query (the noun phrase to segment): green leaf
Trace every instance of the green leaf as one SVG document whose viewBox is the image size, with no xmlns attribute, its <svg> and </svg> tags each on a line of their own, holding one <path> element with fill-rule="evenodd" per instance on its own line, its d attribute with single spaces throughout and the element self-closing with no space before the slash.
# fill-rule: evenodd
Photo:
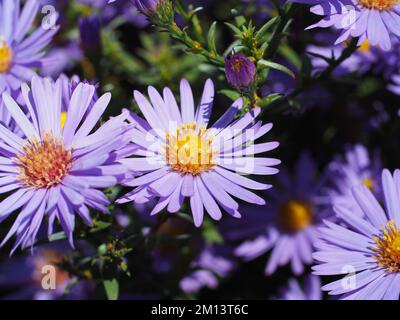
<svg viewBox="0 0 400 320">
<path fill-rule="evenodd" d="M 274 69 L 281 71 L 289 75 L 294 78 L 296 77 L 294 73 L 288 68 L 280 64 L 271 61 L 263 60 L 263 59 L 259 61 L 258 62 L 259 65 Z"/>
<path fill-rule="evenodd" d="M 241 94 L 236 91 L 227 89 L 223 89 L 218 92 L 224 95 L 233 101 L 234 101 L 241 97 Z"/>
<path fill-rule="evenodd" d="M 256 40 L 261 40 L 261 39 L 270 28 L 278 21 L 279 21 L 280 17 L 277 17 L 273 18 L 268 21 L 259 29 L 255 35 Z"/>
<path fill-rule="evenodd" d="M 216 36 L 216 29 L 217 21 L 213 22 L 209 30 L 208 35 L 208 46 L 211 51 L 216 52 L 217 52 L 215 40 Z"/>
<path fill-rule="evenodd" d="M 114 278 L 110 280 L 108 279 L 103 281 L 104 288 L 107 296 L 108 300 L 117 300 L 119 295 L 119 284 L 117 279 L 115 278 Z"/>
<path fill-rule="evenodd" d="M 226 25 L 231 29 L 232 29 L 237 36 L 240 37 L 242 33 L 242 31 L 234 25 L 230 23 L 226 22 L 225 21 L 225 25 Z"/>
<path fill-rule="evenodd" d="M 49 236 L 48 238 L 49 242 L 53 242 L 57 241 L 64 240 L 67 238 L 65 232 L 61 231 L 61 232 L 56 233 Z"/>
<path fill-rule="evenodd" d="M 209 244 L 222 244 L 224 241 L 217 227 L 210 220 L 206 219 L 203 224 L 203 234 L 205 241 Z"/>
<path fill-rule="evenodd" d="M 237 16 L 236 18 L 235 16 L 236 25 L 239 27 L 243 26 L 246 22 L 246 18 L 243 16 Z"/>
</svg>

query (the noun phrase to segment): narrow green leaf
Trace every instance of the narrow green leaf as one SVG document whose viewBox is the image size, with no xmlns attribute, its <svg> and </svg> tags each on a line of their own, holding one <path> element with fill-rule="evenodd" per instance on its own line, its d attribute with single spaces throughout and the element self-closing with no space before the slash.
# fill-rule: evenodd
<svg viewBox="0 0 400 320">
<path fill-rule="evenodd" d="M 224 95 L 233 101 L 234 101 L 241 97 L 241 94 L 236 91 L 227 89 L 223 89 L 218 92 Z"/>
<path fill-rule="evenodd" d="M 295 74 L 288 68 L 280 64 L 270 61 L 265 60 L 261 60 L 257 62 L 259 63 L 258 64 L 266 67 L 278 70 L 287 74 L 294 78 L 295 78 Z"/>
<path fill-rule="evenodd" d="M 108 300 L 117 300 L 119 295 L 119 284 L 116 278 L 109 280 L 108 279 L 103 281 L 104 288 L 107 296 Z"/>
<path fill-rule="evenodd" d="M 226 22 L 225 21 L 225 25 L 226 25 L 231 29 L 233 30 L 236 35 L 240 37 L 242 33 L 242 31 L 234 25 L 230 23 Z"/>
<path fill-rule="evenodd" d="M 261 40 L 261 39 L 270 28 L 276 23 L 280 20 L 280 17 L 274 17 L 268 21 L 256 32 L 255 36 L 256 40 Z"/>
<path fill-rule="evenodd" d="M 211 51 L 216 52 L 217 52 L 215 39 L 216 37 L 216 29 L 217 23 L 218 22 L 214 21 L 211 26 L 208 33 L 208 46 Z"/>
</svg>

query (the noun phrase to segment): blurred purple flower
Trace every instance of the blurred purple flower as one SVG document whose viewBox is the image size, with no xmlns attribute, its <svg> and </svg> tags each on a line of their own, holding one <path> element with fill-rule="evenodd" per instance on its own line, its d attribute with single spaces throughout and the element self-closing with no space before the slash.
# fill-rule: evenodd
<svg viewBox="0 0 400 320">
<path fill-rule="evenodd" d="M 278 267 L 285 265 L 289 263 L 294 274 L 299 275 L 304 271 L 304 265 L 312 264 L 312 254 L 317 233 L 317 229 L 321 224 L 322 220 L 331 216 L 331 210 L 325 207 L 325 201 L 320 200 L 319 193 L 321 182 L 316 181 L 316 168 L 314 163 L 307 153 L 303 153 L 297 163 L 293 177 L 283 170 L 277 177 L 278 186 L 266 195 L 267 205 L 259 209 L 248 207 L 243 212 L 244 217 L 241 222 L 237 223 L 231 219 L 222 224 L 221 230 L 227 239 L 233 241 L 247 239 L 235 249 L 235 255 L 247 261 L 252 260 L 271 250 L 272 251 L 265 269 L 265 275 L 272 275 Z"/>
<path fill-rule="evenodd" d="M 99 17 L 96 13 L 92 15 L 87 17 L 83 17 L 79 18 L 78 23 L 80 34 L 81 46 L 84 50 L 84 51 L 92 54 L 97 53 L 101 50 L 101 41 L 100 36 L 101 26 Z"/>
<path fill-rule="evenodd" d="M 301 286 L 299 282 L 294 278 L 289 279 L 287 287 L 281 290 L 279 295 L 277 299 L 282 300 L 322 300 L 322 296 L 321 283 L 319 276 L 309 275 L 305 278 L 304 285 L 305 286 Z"/>
<path fill-rule="evenodd" d="M 225 247 L 218 245 L 211 246 L 207 245 L 197 258 L 192 262 L 191 267 L 195 270 L 184 277 L 180 282 L 180 287 L 183 292 L 188 293 L 195 293 L 206 287 L 210 289 L 216 289 L 219 284 L 219 279 L 227 277 L 232 272 L 236 266 L 228 251 Z"/>
<path fill-rule="evenodd" d="M 72 284 L 73 277 L 65 271 L 62 271 L 57 264 L 61 263 L 64 258 L 71 252 L 66 245 L 59 244 L 45 245 L 35 249 L 32 255 L 26 256 L 18 256 L 3 262 L 0 266 L 0 290 L 6 290 L 11 293 L 4 296 L 3 299 L 22 300 L 44 300 L 67 299 L 71 300 L 87 298 L 90 293 L 94 288 L 93 284 L 86 280 L 81 280 L 66 291 L 67 287 Z M 55 270 L 54 277 L 55 275 L 54 283 L 50 283 L 50 279 L 46 279 L 50 274 L 49 270 Z M 43 287 L 43 283 L 47 286 L 51 284 L 55 286 L 54 288 Z"/>
<path fill-rule="evenodd" d="M 361 209 L 354 200 L 351 189 L 362 184 L 369 188 L 378 199 L 382 198 L 380 182 L 380 178 L 383 167 L 379 156 L 376 152 L 373 157 L 369 156 L 368 151 L 363 145 L 357 145 L 347 151 L 345 155 L 345 159 L 338 158 L 329 165 L 329 174 L 331 185 L 324 190 L 329 198 L 332 205 L 340 205 L 347 208 L 359 216 L 363 214 Z"/>
</svg>

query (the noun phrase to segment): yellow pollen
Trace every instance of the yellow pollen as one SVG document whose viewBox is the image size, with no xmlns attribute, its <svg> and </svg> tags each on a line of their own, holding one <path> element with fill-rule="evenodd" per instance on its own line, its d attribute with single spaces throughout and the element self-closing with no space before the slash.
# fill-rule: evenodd
<svg viewBox="0 0 400 320">
<path fill-rule="evenodd" d="M 61 124 L 61 128 L 64 128 L 66 122 L 67 116 L 67 112 L 61 112 L 61 116 L 60 118 Z"/>
<path fill-rule="evenodd" d="M 364 53 L 368 53 L 370 51 L 371 47 L 369 40 L 367 40 L 363 42 L 358 49 L 359 52 Z"/>
<path fill-rule="evenodd" d="M 52 134 L 48 133 L 44 137 L 41 142 L 36 139 L 30 139 L 24 147 L 21 154 L 13 160 L 19 165 L 18 170 L 20 171 L 19 178 L 25 185 L 37 188 L 49 188 L 61 182 L 63 178 L 67 175 L 72 165 L 71 151 L 65 149 L 65 147 L 61 140 L 54 138 Z"/>
<path fill-rule="evenodd" d="M 370 178 L 365 178 L 362 182 L 364 186 L 366 186 L 368 189 L 372 190 L 373 188 L 373 180 Z"/>
<path fill-rule="evenodd" d="M 8 72 L 8 71 L 10 67 L 13 56 L 11 49 L 7 47 L 6 42 L 0 38 L 0 74 Z"/>
<path fill-rule="evenodd" d="M 360 4 L 366 8 L 371 9 L 376 9 L 382 11 L 390 10 L 391 9 L 396 5 L 400 3 L 400 0 L 358 0 Z"/>
<path fill-rule="evenodd" d="M 308 227 L 313 221 L 313 211 L 312 206 L 309 202 L 294 200 L 292 200 L 287 202 L 282 205 L 279 211 L 279 222 L 283 229 L 290 232 L 295 232 L 300 231 Z"/>
<path fill-rule="evenodd" d="M 374 256 L 379 266 L 391 272 L 400 272 L 400 230 L 396 225 L 395 221 L 392 220 L 387 223 L 385 227 L 382 227 L 382 236 L 374 236 L 374 240 L 376 244 L 376 247 L 370 247 L 374 252 Z"/>
<path fill-rule="evenodd" d="M 168 133 L 166 136 L 167 143 L 165 152 L 167 164 L 174 170 L 184 174 L 189 174 L 196 175 L 209 170 L 216 165 L 213 163 L 214 155 L 212 148 L 212 143 L 213 137 L 209 136 L 208 132 L 204 126 L 197 128 L 196 122 L 183 124 L 173 133 Z"/>
</svg>

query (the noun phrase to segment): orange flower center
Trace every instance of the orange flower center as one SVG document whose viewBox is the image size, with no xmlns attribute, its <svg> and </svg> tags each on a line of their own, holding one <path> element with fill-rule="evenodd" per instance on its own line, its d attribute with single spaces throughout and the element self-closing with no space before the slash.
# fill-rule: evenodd
<svg viewBox="0 0 400 320">
<path fill-rule="evenodd" d="M 4 40 L 1 40 L 1 36 L 0 38 L 0 74 L 8 72 L 13 56 L 11 49 L 7 47 L 7 46 Z"/>
<path fill-rule="evenodd" d="M 183 124 L 173 133 L 168 133 L 166 137 L 167 142 L 166 149 L 166 160 L 170 167 L 175 170 L 182 173 L 196 175 L 209 170 L 215 165 L 213 162 L 214 154 L 212 150 L 212 137 L 209 136 L 205 127 L 201 127 L 196 131 L 197 124 L 194 122 L 192 123 Z"/>
<path fill-rule="evenodd" d="M 374 257 L 380 267 L 382 267 L 391 272 L 400 272 L 400 230 L 396 225 L 395 221 L 389 221 L 386 226 L 382 228 L 382 236 L 374 236 L 374 240 L 377 246 L 371 248 L 375 253 Z"/>
<path fill-rule="evenodd" d="M 370 9 L 374 9 L 382 11 L 388 10 L 392 9 L 395 5 L 399 4 L 400 2 L 399 0 L 359 0 L 359 3 L 366 8 Z"/>
<path fill-rule="evenodd" d="M 291 232 L 295 232 L 300 231 L 308 227 L 313 221 L 313 209 L 311 204 L 305 201 L 291 200 L 282 205 L 279 211 L 279 221 L 282 227 L 287 231 Z"/>
<path fill-rule="evenodd" d="M 49 188 L 61 182 L 63 178 L 67 175 L 72 165 L 71 150 L 66 150 L 62 141 L 53 137 L 50 133 L 45 135 L 42 141 L 31 139 L 23 149 L 21 154 L 14 160 L 19 166 L 19 177 L 22 182 L 28 186 L 39 188 Z"/>
</svg>

